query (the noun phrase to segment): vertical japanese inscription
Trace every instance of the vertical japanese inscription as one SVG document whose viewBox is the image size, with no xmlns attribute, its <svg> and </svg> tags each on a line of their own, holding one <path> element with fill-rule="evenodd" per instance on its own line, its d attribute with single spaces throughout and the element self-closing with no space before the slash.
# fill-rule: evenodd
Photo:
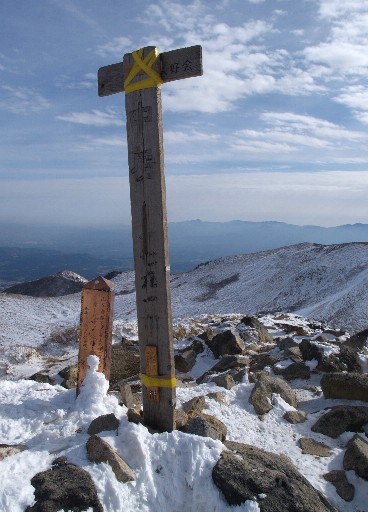
<svg viewBox="0 0 368 512">
<path fill-rule="evenodd" d="M 130 190 L 131 201 L 133 246 L 134 250 L 137 312 L 142 374 L 147 375 L 153 370 L 147 366 L 147 345 L 157 352 L 157 369 L 154 373 L 158 376 L 173 377 L 175 373 L 172 343 L 172 325 L 167 238 L 166 195 L 164 172 L 161 96 L 160 89 L 153 87 L 132 92 L 126 95 L 127 130 Z M 175 387 L 160 388 L 143 385 L 143 410 L 145 423 L 161 430 L 173 430 L 174 423 Z"/>
<path fill-rule="evenodd" d="M 172 430 L 175 426 L 174 416 L 175 402 L 175 373 L 172 340 L 172 326 L 169 265 L 167 239 L 166 198 L 163 155 L 161 94 L 158 84 L 202 75 L 202 49 L 198 45 L 162 53 L 152 61 L 152 56 L 158 56 L 157 48 L 153 47 L 145 47 L 137 52 L 125 54 L 123 62 L 100 68 L 98 74 L 98 92 L 101 97 L 125 91 L 125 102 L 127 119 L 128 158 L 132 220 L 132 228 L 136 284 L 136 295 L 142 378 L 147 383 L 143 387 L 143 410 L 145 423 L 160 430 Z M 158 392 L 154 395 L 159 400 L 149 400 L 147 392 L 153 382 L 157 384 Z M 149 362 L 152 358 L 146 358 L 147 353 L 154 350 L 158 368 L 153 372 Z M 152 371 L 158 378 L 153 381 L 145 378 Z M 152 348 L 145 352 L 147 346 Z"/>
<path fill-rule="evenodd" d="M 87 359 L 89 355 L 95 355 L 99 357 L 99 362 L 98 371 L 103 372 L 108 381 L 110 376 L 112 333 L 112 326 L 114 299 L 114 284 L 100 276 L 94 280 L 86 284 L 82 291 L 81 306 L 80 337 L 80 343 L 78 361 L 78 375 L 77 396 L 79 393 L 80 387 L 85 377 L 87 370 Z"/>
</svg>

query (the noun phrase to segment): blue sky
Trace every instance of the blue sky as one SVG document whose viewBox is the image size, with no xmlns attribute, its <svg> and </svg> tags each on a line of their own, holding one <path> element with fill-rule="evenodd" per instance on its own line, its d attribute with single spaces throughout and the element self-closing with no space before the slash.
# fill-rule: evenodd
<svg viewBox="0 0 368 512">
<path fill-rule="evenodd" d="M 130 222 L 124 99 L 123 93 L 103 98 L 97 96 L 97 71 L 99 67 L 121 61 L 124 53 L 152 44 L 164 51 L 200 43 L 203 48 L 204 76 L 163 85 L 165 165 L 169 222 L 197 218 L 205 220 L 275 220 L 301 224 L 335 225 L 367 221 L 368 171 L 368 51 L 368 0 L 159 0 L 155 3 L 145 0 L 126 1 L 120 0 L 1 0 L 0 9 L 0 212 L 2 221 L 42 224 L 104 225 Z"/>
</svg>

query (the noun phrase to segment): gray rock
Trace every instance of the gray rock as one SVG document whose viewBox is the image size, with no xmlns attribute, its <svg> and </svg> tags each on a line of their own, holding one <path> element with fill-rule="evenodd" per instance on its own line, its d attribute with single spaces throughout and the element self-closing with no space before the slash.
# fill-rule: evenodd
<svg viewBox="0 0 368 512">
<path fill-rule="evenodd" d="M 118 481 L 124 483 L 135 480 L 135 475 L 132 469 L 128 465 L 113 449 L 108 443 L 96 435 L 92 435 L 88 440 L 86 446 L 88 459 L 92 462 L 100 463 L 103 462 L 108 463 L 112 469 Z"/>
<path fill-rule="evenodd" d="M 174 413 L 175 419 L 175 423 L 176 427 L 178 430 L 183 429 L 186 425 L 188 421 L 188 414 L 183 411 L 184 410 L 179 409 L 175 409 Z"/>
<path fill-rule="evenodd" d="M 345 471 L 341 470 L 333 470 L 328 473 L 323 475 L 324 479 L 329 482 L 333 484 L 335 488 L 338 495 L 344 500 L 348 502 L 352 501 L 355 493 L 355 489 L 353 485 L 349 483 L 346 476 Z"/>
<path fill-rule="evenodd" d="M 204 437 L 209 437 L 216 440 L 225 441 L 227 433 L 227 429 L 225 425 L 219 420 L 213 416 L 201 413 L 190 418 L 186 426 L 185 431 L 187 433 Z"/>
<path fill-rule="evenodd" d="M 55 385 L 57 384 L 56 380 L 49 375 L 44 371 L 39 371 L 41 372 L 38 372 L 29 377 L 29 379 L 35 381 L 39 383 L 46 383 L 51 385 Z"/>
<path fill-rule="evenodd" d="M 311 374 L 310 369 L 304 362 L 295 362 L 284 368 L 279 368 L 275 365 L 274 370 L 275 374 L 281 375 L 287 380 L 302 379 L 306 380 L 310 378 Z"/>
<path fill-rule="evenodd" d="M 332 453 L 330 447 L 323 443 L 315 440 L 311 438 L 303 438 L 303 437 L 299 439 L 299 445 L 301 449 L 303 454 L 308 454 L 320 457 L 329 457 Z"/>
<path fill-rule="evenodd" d="M 214 377 L 212 380 L 217 386 L 222 387 L 226 389 L 230 389 L 235 386 L 235 382 L 232 376 L 230 375 L 221 375 Z"/>
<path fill-rule="evenodd" d="M 296 424 L 305 422 L 307 418 L 307 414 L 305 412 L 301 411 L 287 411 L 283 416 L 283 418 L 287 421 L 292 424 Z"/>
<path fill-rule="evenodd" d="M 345 365 L 347 372 L 354 372 L 361 373 L 361 363 L 356 349 L 347 345 L 342 344 L 340 348 L 339 358 L 341 363 Z"/>
<path fill-rule="evenodd" d="M 324 352 L 322 348 L 318 347 L 318 346 L 307 339 L 304 339 L 300 342 L 299 347 L 304 361 L 316 359 L 319 362 L 321 362 L 324 355 Z"/>
<path fill-rule="evenodd" d="M 324 434 L 330 437 L 335 438 L 339 437 L 344 432 L 349 431 L 360 432 L 364 424 L 368 422 L 368 407 L 360 406 L 335 406 L 317 420 L 317 421 L 311 428 L 312 431 Z"/>
<path fill-rule="evenodd" d="M 292 338 L 291 337 L 288 337 L 280 339 L 277 342 L 278 348 L 283 351 L 287 351 L 291 348 L 293 348 L 298 347 L 298 343 Z"/>
<path fill-rule="evenodd" d="M 359 435 L 355 435 L 353 439 L 349 441 L 344 457 L 343 462 L 343 466 L 345 470 L 354 470 L 357 475 L 366 480 L 368 480 L 368 443 L 364 440 Z"/>
<path fill-rule="evenodd" d="M 321 386 L 323 393 L 326 398 L 340 398 L 354 400 L 368 401 L 368 374 L 350 373 L 333 373 L 331 374 L 325 374 L 321 380 Z"/>
<path fill-rule="evenodd" d="M 73 512 L 82 512 L 90 508 L 95 512 L 103 512 L 103 508 L 99 500 L 96 489 L 91 477 L 87 471 L 72 464 L 67 463 L 62 456 L 54 461 L 52 468 L 46 471 L 37 474 L 31 479 L 31 483 L 35 489 L 35 505 L 27 507 L 25 512 L 57 512 L 61 510 L 73 510 Z"/>
<path fill-rule="evenodd" d="M 28 449 L 26 445 L 18 444 L 11 445 L 7 444 L 0 444 L 0 461 L 1 461 L 7 457 L 14 455 L 18 453 L 27 449 Z"/>
<path fill-rule="evenodd" d="M 368 329 L 359 332 L 355 334 L 349 338 L 344 342 L 344 345 L 347 346 L 351 347 L 355 350 L 357 351 L 361 351 L 365 346 L 368 346 Z"/>
<path fill-rule="evenodd" d="M 257 339 L 258 343 L 272 343 L 273 341 L 272 335 L 271 335 L 266 327 L 257 317 L 253 316 L 246 316 L 242 318 L 241 323 L 245 325 L 250 327 L 256 331 Z"/>
<path fill-rule="evenodd" d="M 276 363 L 280 361 L 280 358 L 272 355 L 268 353 L 260 353 L 262 354 L 257 354 L 252 356 L 250 361 L 249 370 L 251 372 L 255 372 L 263 370 L 264 368 L 268 366 L 273 367 Z"/>
<path fill-rule="evenodd" d="M 197 412 L 200 413 L 203 409 L 207 407 L 205 399 L 205 396 L 201 395 L 193 398 L 186 402 L 182 404 L 182 410 L 188 414 L 189 414 L 193 412 Z"/>
<path fill-rule="evenodd" d="M 290 357 L 294 362 L 299 362 L 303 360 L 302 354 L 298 346 L 294 347 L 292 347 L 286 350 L 286 356 Z"/>
<path fill-rule="evenodd" d="M 229 405 L 228 404 L 226 400 L 226 396 L 224 392 L 212 392 L 207 395 L 209 398 L 214 400 L 221 404 L 225 405 Z"/>
<path fill-rule="evenodd" d="M 119 426 L 120 422 L 113 413 L 109 413 L 111 414 L 102 415 L 94 419 L 91 423 L 88 428 L 87 433 L 91 435 L 97 434 L 104 431 L 108 431 L 117 430 Z"/>
<path fill-rule="evenodd" d="M 128 409 L 133 407 L 136 403 L 136 401 L 134 398 L 131 387 L 129 383 L 122 383 L 120 386 L 120 390 L 121 400 L 122 402 Z"/>
<path fill-rule="evenodd" d="M 208 345 L 210 349 L 213 353 L 216 358 L 218 358 L 221 356 L 228 355 L 241 354 L 245 348 L 244 343 L 242 339 L 239 334 L 233 330 L 229 329 L 214 336 L 212 340 L 208 341 Z"/>
<path fill-rule="evenodd" d="M 71 389 L 77 386 L 78 370 L 78 366 L 76 365 L 72 365 L 61 370 L 58 375 L 64 380 L 61 382 L 61 386 L 65 387 L 67 389 Z"/>
<path fill-rule="evenodd" d="M 129 422 L 132 422 L 136 424 L 143 423 L 143 411 L 139 409 L 132 407 L 134 408 L 129 408 L 127 412 L 127 418 Z"/>
<path fill-rule="evenodd" d="M 194 366 L 196 362 L 197 353 L 192 349 L 187 349 L 189 350 L 185 350 L 174 356 L 175 362 L 175 366 L 176 370 L 182 373 L 186 373 L 190 371 Z"/>
<path fill-rule="evenodd" d="M 253 446 L 234 442 L 225 442 L 225 446 L 231 451 L 222 452 L 221 457 L 213 469 L 212 476 L 214 482 L 222 492 L 228 504 L 233 505 L 239 505 L 258 496 L 263 495 L 262 499 L 258 502 L 261 512 L 336 512 L 335 508 L 302 476 L 286 456 L 270 453 Z"/>
<path fill-rule="evenodd" d="M 249 401 L 253 406 L 257 414 L 262 415 L 266 413 L 272 409 L 271 399 L 273 393 L 279 394 L 290 406 L 296 407 L 297 403 L 296 392 L 282 379 L 277 377 L 273 377 L 262 375 L 259 380 L 255 383 L 250 396 Z"/>
</svg>

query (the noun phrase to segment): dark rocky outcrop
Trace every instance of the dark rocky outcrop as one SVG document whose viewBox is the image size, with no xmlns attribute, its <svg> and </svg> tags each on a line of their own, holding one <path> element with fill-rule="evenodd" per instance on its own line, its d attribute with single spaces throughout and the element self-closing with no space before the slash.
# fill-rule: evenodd
<svg viewBox="0 0 368 512">
<path fill-rule="evenodd" d="M 275 374 L 283 376 L 288 381 L 296 379 L 301 379 L 305 380 L 310 378 L 311 374 L 310 369 L 304 362 L 295 362 L 284 368 L 279 368 L 275 365 L 274 370 Z"/>
<path fill-rule="evenodd" d="M 242 324 L 251 328 L 254 329 L 256 336 L 256 341 L 259 343 L 272 343 L 273 341 L 272 335 L 271 335 L 266 327 L 257 317 L 253 316 L 246 316 L 242 318 L 241 323 Z M 253 336 L 250 335 L 249 337 L 252 342 L 253 340 Z M 247 335 L 245 332 L 245 340 L 247 339 Z"/>
<path fill-rule="evenodd" d="M 213 469 L 212 476 L 214 482 L 222 492 L 227 502 L 231 505 L 239 505 L 247 500 L 258 499 L 258 504 L 261 512 L 273 512 L 277 511 L 290 512 L 336 512 L 335 508 L 316 490 L 310 484 L 297 470 L 287 456 L 270 453 L 253 446 L 235 442 L 224 442 L 229 451 L 222 452 L 221 457 Z"/>
<path fill-rule="evenodd" d="M 96 418 L 92 421 L 88 428 L 87 433 L 91 435 L 97 434 L 104 431 L 110 431 L 117 430 L 119 426 L 119 421 L 113 413 L 103 415 Z"/>
<path fill-rule="evenodd" d="M 87 279 L 71 271 L 66 270 L 50 276 L 46 276 L 33 281 L 16 284 L 4 290 L 5 293 L 19 294 L 36 297 L 54 297 L 67 295 L 80 292 L 85 284 L 87 283 Z"/>
<path fill-rule="evenodd" d="M 67 463 L 65 457 L 61 457 L 54 461 L 52 468 L 37 474 L 31 479 L 31 483 L 35 489 L 35 497 L 36 503 L 32 506 L 28 506 L 25 512 L 57 512 L 61 510 L 71 510 L 74 512 L 82 512 L 90 508 L 95 512 L 103 512 L 103 508 L 99 500 L 95 486 L 89 473 L 83 469 L 72 464 Z"/>
<path fill-rule="evenodd" d="M 244 343 L 238 332 L 234 330 L 228 329 L 216 335 L 207 343 L 210 349 L 213 353 L 216 358 L 218 358 L 221 356 L 228 355 L 241 354 L 245 348 Z"/>
<path fill-rule="evenodd" d="M 339 373 L 324 374 L 321 380 L 321 386 L 323 393 L 326 398 L 338 398 L 352 400 L 368 401 L 368 374 L 362 375 L 358 373 Z"/>
<path fill-rule="evenodd" d="M 361 431 L 362 427 L 368 422 L 368 407 L 360 406 L 341 406 L 336 406 L 319 418 L 319 420 L 312 426 L 311 430 L 333 438 L 337 438 L 344 432 L 348 431 L 357 432 Z"/>
<path fill-rule="evenodd" d="M 363 438 L 356 434 L 353 439 L 349 441 L 344 457 L 343 462 L 343 466 L 345 470 L 354 470 L 358 476 L 368 481 L 368 443 Z"/>
<path fill-rule="evenodd" d="M 333 484 L 335 488 L 338 495 L 344 500 L 350 502 L 354 498 L 355 490 L 353 485 L 348 481 L 344 470 L 333 470 L 323 476 L 325 480 Z"/>
<path fill-rule="evenodd" d="M 227 433 L 227 429 L 223 422 L 222 422 L 213 416 L 202 413 L 193 416 L 189 418 L 188 422 L 184 429 L 186 433 L 200 436 L 205 437 L 209 437 L 216 440 L 225 441 Z"/>
</svg>

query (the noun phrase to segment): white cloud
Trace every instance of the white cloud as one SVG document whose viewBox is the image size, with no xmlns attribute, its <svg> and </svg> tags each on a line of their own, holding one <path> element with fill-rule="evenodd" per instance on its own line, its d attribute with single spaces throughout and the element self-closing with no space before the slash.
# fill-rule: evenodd
<svg viewBox="0 0 368 512">
<path fill-rule="evenodd" d="M 343 88 L 341 93 L 334 100 L 343 104 L 352 109 L 356 117 L 362 122 L 366 124 L 368 123 L 368 88 L 362 85 L 354 85 Z"/>
<path fill-rule="evenodd" d="M 99 46 L 94 50 L 96 54 L 102 57 L 106 57 L 113 56 L 122 60 L 125 53 L 132 51 L 132 40 L 128 37 L 122 36 L 120 37 L 116 37 L 109 41 Z"/>
<path fill-rule="evenodd" d="M 114 109 L 107 109 L 103 111 L 95 109 L 90 112 L 76 112 L 57 116 L 57 119 L 73 123 L 85 125 L 101 127 L 102 126 L 122 126 L 122 119 Z"/>
<path fill-rule="evenodd" d="M 0 101 L 0 108 L 4 109 L 15 114 L 20 114 L 35 113 L 47 109 L 51 106 L 50 102 L 38 92 L 33 89 L 24 87 L 14 87 L 6 85 L 2 85 L 0 88 L 2 91 L 2 98 Z"/>
</svg>

